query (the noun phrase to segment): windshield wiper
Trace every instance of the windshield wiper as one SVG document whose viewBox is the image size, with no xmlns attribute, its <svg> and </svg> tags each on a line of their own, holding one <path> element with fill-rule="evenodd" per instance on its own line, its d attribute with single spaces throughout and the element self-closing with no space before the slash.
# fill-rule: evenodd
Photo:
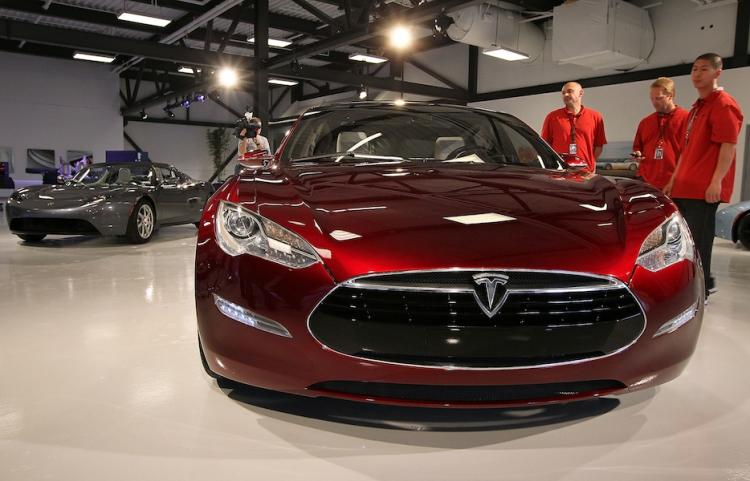
<svg viewBox="0 0 750 481">
<path fill-rule="evenodd" d="M 329 158 L 340 158 L 344 157 L 349 158 L 354 158 L 357 156 L 352 152 L 347 151 L 345 152 L 338 152 L 325 154 L 321 154 L 313 156 L 294 159 L 292 161 L 293 163 L 318 160 Z"/>
</svg>

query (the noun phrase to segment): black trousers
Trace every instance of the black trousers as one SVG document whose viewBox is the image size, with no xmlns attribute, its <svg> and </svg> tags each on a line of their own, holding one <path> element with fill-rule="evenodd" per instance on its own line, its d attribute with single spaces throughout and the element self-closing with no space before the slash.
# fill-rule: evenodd
<svg viewBox="0 0 750 481">
<path fill-rule="evenodd" d="M 689 227 L 701 259 L 706 287 L 706 291 L 715 287 L 715 283 L 711 273 L 711 260 L 713 244 L 715 233 L 715 216 L 719 203 L 708 203 L 704 200 L 700 199 L 673 199 L 687 223 Z"/>
</svg>

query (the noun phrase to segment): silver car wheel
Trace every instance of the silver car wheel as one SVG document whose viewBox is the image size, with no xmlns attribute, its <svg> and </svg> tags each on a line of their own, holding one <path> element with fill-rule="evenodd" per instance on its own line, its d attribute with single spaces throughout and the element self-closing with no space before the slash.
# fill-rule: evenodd
<svg viewBox="0 0 750 481">
<path fill-rule="evenodd" d="M 154 218 L 153 211 L 150 205 L 145 203 L 140 206 L 137 215 L 136 226 L 139 234 L 142 239 L 146 239 L 150 237 L 154 227 Z"/>
</svg>

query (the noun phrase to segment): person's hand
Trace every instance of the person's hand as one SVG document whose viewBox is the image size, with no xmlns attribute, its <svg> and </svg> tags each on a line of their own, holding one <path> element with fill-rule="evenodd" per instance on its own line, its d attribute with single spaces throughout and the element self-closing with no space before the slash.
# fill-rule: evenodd
<svg viewBox="0 0 750 481">
<path fill-rule="evenodd" d="M 670 178 L 670 179 L 663 189 L 663 193 L 668 196 L 670 195 L 674 185 L 674 178 Z"/>
<path fill-rule="evenodd" d="M 705 193 L 705 199 L 707 203 L 716 203 L 720 201 L 721 193 L 721 181 L 712 181 L 709 186 Z"/>
</svg>

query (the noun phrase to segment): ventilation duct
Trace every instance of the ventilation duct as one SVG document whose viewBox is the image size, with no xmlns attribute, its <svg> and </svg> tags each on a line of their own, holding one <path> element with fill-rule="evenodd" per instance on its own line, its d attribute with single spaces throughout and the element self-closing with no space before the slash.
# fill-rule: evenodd
<svg viewBox="0 0 750 481">
<path fill-rule="evenodd" d="M 631 67 L 645 60 L 654 43 L 654 33 L 650 18 L 646 10 L 622 0 L 575 0 L 553 8 L 552 58 L 561 64 L 572 64 L 597 69 Z"/>
<path fill-rule="evenodd" d="M 447 29 L 448 36 L 454 41 L 481 47 L 487 52 L 502 49 L 524 54 L 528 58 L 535 59 L 543 50 L 545 38 L 543 33 L 537 26 L 530 22 L 520 23 L 524 18 L 518 13 L 492 5 L 484 3 L 465 8 L 448 14 L 455 21 Z"/>
</svg>

